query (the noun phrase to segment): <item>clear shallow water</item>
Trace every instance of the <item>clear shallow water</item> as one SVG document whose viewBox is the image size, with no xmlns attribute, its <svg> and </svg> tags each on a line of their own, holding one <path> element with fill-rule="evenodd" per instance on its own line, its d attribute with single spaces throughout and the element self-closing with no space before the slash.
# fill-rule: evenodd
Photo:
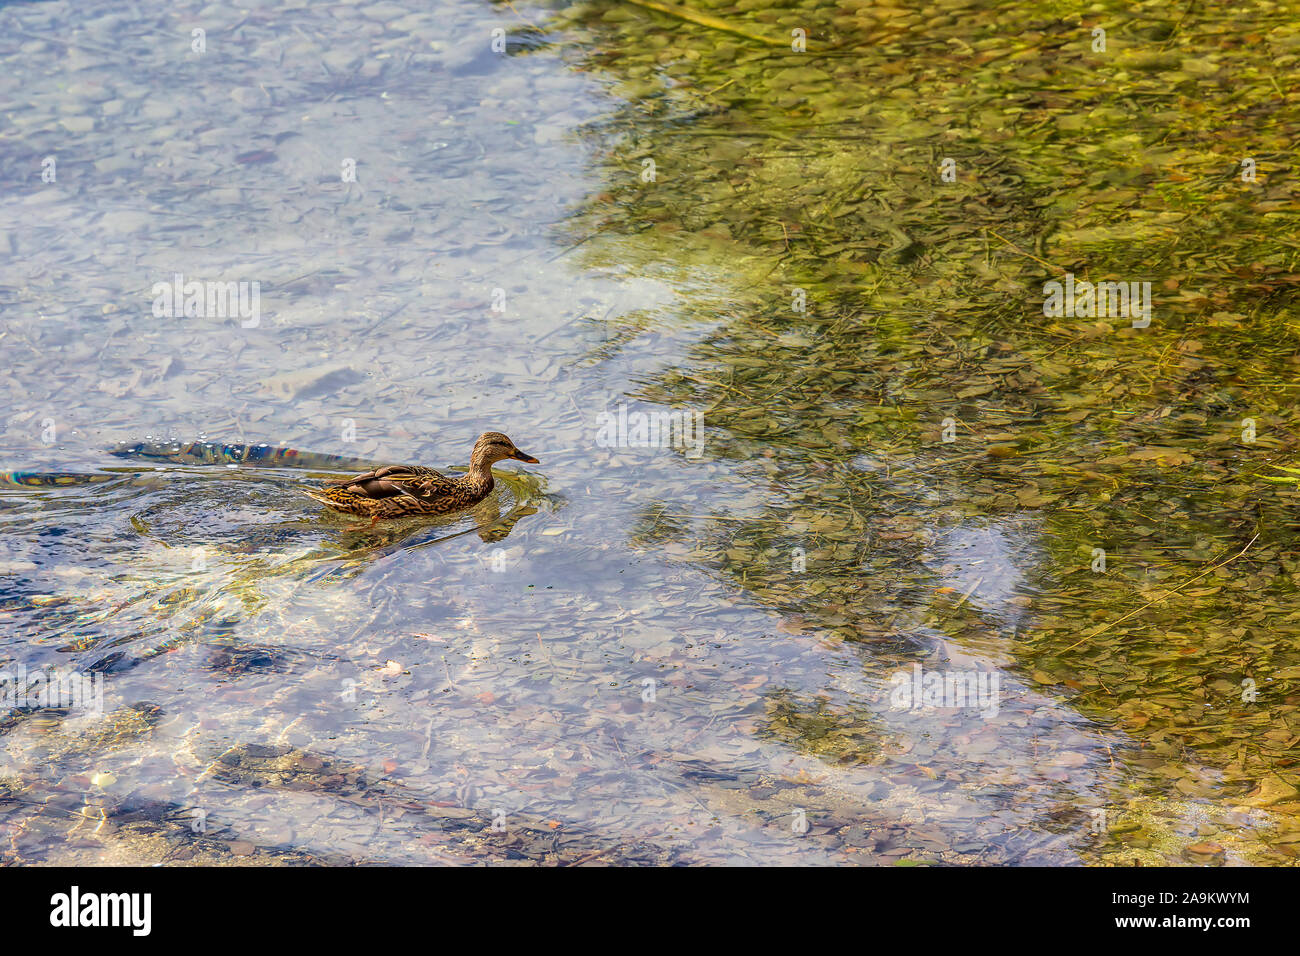
<svg viewBox="0 0 1300 956">
<path fill-rule="evenodd" d="M 8 485 L 0 493 L 5 667 L 68 665 L 104 677 L 104 714 L 25 709 L 5 717 L 0 782 L 6 857 L 22 862 L 847 862 L 1079 862 L 1181 859 L 1187 846 L 1214 839 L 1230 862 L 1285 860 L 1291 764 L 1237 768 L 1144 733 L 1158 708 L 1111 711 L 1075 694 L 1095 683 L 1054 667 L 1067 643 L 1037 647 L 1024 635 L 1073 605 L 1089 536 L 1076 501 L 1054 509 L 1049 480 L 1034 490 L 934 453 L 941 364 L 918 345 L 955 329 L 915 317 L 902 329 L 875 321 L 880 365 L 852 374 L 893 399 L 892 440 L 837 425 L 864 406 L 818 386 L 809 412 L 803 372 L 851 369 L 860 357 L 831 329 L 790 327 L 758 277 L 781 263 L 729 238 L 710 211 L 686 233 L 670 228 L 678 205 L 707 210 L 716 176 L 680 176 L 634 230 L 643 200 L 610 196 L 639 182 L 641 137 L 684 126 L 677 101 L 657 116 L 588 59 L 627 39 L 614 32 L 502 57 L 489 51 L 492 28 L 520 29 L 511 9 L 442 1 L 429 11 L 399 3 L 208 6 L 21 4 L 0 9 L 0 28 L 17 41 L 0 82 L 7 198 L 0 215 L 5 470 L 116 475 L 101 484 Z M 107 449 L 145 437 L 257 442 L 371 460 L 461 465 L 477 432 L 500 428 L 542 462 L 501 487 L 492 513 L 357 531 L 291 490 L 302 469 L 122 461 Z M 709 427 L 705 454 L 600 446 L 601 412 L 653 409 L 681 392 Z M 260 282 L 261 321 L 151 315 L 152 287 L 179 272 L 195 280 Z M 996 707 L 900 708 L 890 695 L 914 667 L 999 677 Z M 988 441 L 1006 443 L 1020 393 L 1004 384 Z M 702 159 L 657 143 L 664 180 Z M 1273 713 L 1271 748 L 1290 749 L 1291 709 Z M 1082 426 L 1045 401 L 1041 411 L 1058 437 Z M 1189 577 L 1218 551 L 1188 540 Z M 1132 690 L 1141 680 L 1101 668 L 1101 683 Z M 1140 645 L 1159 675 L 1168 647 Z M 193 27 L 206 28 L 207 53 L 190 52 Z M 56 157 L 57 181 L 39 180 L 46 156 Z M 656 75 L 633 61 L 633 84 Z M 349 157 L 358 181 L 339 181 Z"/>
</svg>

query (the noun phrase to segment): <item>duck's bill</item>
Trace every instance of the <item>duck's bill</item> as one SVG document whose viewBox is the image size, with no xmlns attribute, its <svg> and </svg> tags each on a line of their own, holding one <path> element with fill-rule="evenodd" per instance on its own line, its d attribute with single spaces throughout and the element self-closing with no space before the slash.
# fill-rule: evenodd
<svg viewBox="0 0 1300 956">
<path fill-rule="evenodd" d="M 539 460 L 517 449 L 516 449 L 514 454 L 510 457 L 523 462 L 536 464 L 540 463 Z"/>
</svg>

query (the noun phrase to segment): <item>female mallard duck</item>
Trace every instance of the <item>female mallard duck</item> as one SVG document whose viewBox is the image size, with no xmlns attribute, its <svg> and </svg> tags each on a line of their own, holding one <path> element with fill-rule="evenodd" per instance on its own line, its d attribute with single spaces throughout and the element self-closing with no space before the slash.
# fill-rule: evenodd
<svg viewBox="0 0 1300 956">
<path fill-rule="evenodd" d="M 304 493 L 338 511 L 372 518 L 372 525 L 380 519 L 424 515 L 442 515 L 473 506 L 488 496 L 494 486 L 491 465 L 501 460 L 513 459 L 536 464 L 539 460 L 520 451 L 507 436 L 498 432 L 486 432 L 479 437 L 473 449 L 468 474 L 459 478 L 449 478 L 430 468 L 412 466 L 390 465 L 349 478 L 330 481 L 321 489 L 301 489 Z"/>
</svg>

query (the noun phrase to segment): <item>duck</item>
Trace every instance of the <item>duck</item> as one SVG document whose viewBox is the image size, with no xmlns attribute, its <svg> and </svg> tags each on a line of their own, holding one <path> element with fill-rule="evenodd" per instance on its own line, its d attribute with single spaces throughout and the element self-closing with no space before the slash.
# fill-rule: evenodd
<svg viewBox="0 0 1300 956">
<path fill-rule="evenodd" d="M 489 430 L 480 436 L 472 449 L 469 470 L 463 477 L 450 478 L 431 468 L 417 466 L 389 465 L 347 478 L 330 480 L 321 488 L 303 487 L 298 490 L 336 511 L 371 518 L 371 527 L 380 520 L 417 516 L 447 515 L 478 504 L 490 494 L 495 484 L 491 469 L 495 462 L 511 459 L 538 465 L 538 459 L 523 452 L 503 433 Z"/>
</svg>

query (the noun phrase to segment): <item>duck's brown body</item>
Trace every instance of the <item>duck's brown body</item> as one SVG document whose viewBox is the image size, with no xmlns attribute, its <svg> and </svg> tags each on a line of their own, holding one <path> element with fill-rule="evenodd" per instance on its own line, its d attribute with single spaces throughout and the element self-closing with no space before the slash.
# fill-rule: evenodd
<svg viewBox="0 0 1300 956">
<path fill-rule="evenodd" d="M 491 469 L 492 463 L 509 458 L 536 464 L 538 460 L 521 452 L 505 435 L 497 432 L 487 432 L 480 437 L 473 450 L 468 474 L 459 478 L 449 478 L 433 469 L 415 466 L 390 465 L 349 478 L 332 481 L 322 488 L 302 488 L 303 493 L 338 511 L 371 518 L 373 522 L 383 518 L 396 518 L 419 515 L 433 516 L 449 514 L 477 504 L 487 497 L 494 485 Z"/>
</svg>

